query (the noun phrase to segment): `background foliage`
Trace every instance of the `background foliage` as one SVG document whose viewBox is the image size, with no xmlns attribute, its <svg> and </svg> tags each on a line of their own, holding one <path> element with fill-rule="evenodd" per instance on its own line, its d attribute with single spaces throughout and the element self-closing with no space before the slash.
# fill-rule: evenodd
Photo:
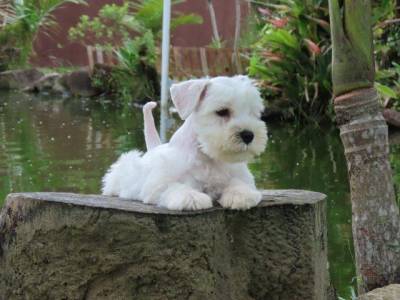
<svg viewBox="0 0 400 300">
<path fill-rule="evenodd" d="M 67 3 L 83 4 L 87 3 L 83 0 L 26 0 L 22 1 L 12 1 L 6 10 L 0 7 L 0 13 L 8 16 L 8 20 L 6 24 L 1 27 L 0 36 L 0 55 L 6 49 L 14 49 L 16 54 L 11 57 L 5 57 L 1 63 L 0 68 L 5 69 L 17 66 L 25 66 L 28 62 L 29 57 L 33 54 L 33 44 L 37 36 L 39 29 L 46 33 L 57 28 L 57 24 L 52 14 L 54 10 Z"/>
<path fill-rule="evenodd" d="M 330 69 L 331 54 L 327 4 L 327 1 L 289 1 L 281 0 L 261 4 L 257 2 L 258 16 L 260 23 L 264 23 L 259 32 L 260 40 L 255 44 L 249 70 L 250 75 L 261 79 L 263 94 L 268 100 L 268 106 L 273 109 L 283 110 L 285 118 L 293 118 L 300 120 L 318 121 L 321 117 L 332 116 L 329 107 L 329 100 L 331 96 Z"/>
<path fill-rule="evenodd" d="M 255 10 L 252 16 L 257 22 L 252 26 L 258 31 L 258 40 L 253 45 L 253 51 L 249 71 L 250 75 L 260 80 L 263 94 L 266 99 L 268 109 L 281 112 L 283 118 L 316 123 L 324 119 L 335 120 L 331 104 L 331 48 L 329 24 L 328 0 L 311 0 L 307 1 L 293 0 L 276 0 L 274 1 L 252 1 Z M 384 0 L 382 1 L 373 1 L 373 16 L 376 54 L 377 78 L 376 87 L 384 100 L 392 99 L 394 107 L 399 108 L 400 88 L 400 69 L 398 63 L 390 63 L 399 59 L 400 49 L 400 33 L 399 24 L 396 20 L 396 0 Z"/>
<path fill-rule="evenodd" d="M 121 99 L 123 103 L 129 102 L 133 99 L 145 100 L 158 98 L 159 90 L 159 81 L 156 69 L 156 65 L 159 54 L 157 48 L 160 42 L 162 26 L 163 0 L 138 0 L 133 2 L 126 2 L 121 5 L 111 4 L 104 5 L 100 10 L 98 16 L 91 18 L 85 15 L 81 16 L 80 21 L 76 26 L 70 29 L 69 34 L 70 39 L 85 45 L 91 45 L 109 52 L 115 53 L 118 59 L 118 66 L 110 72 L 104 72 L 94 73 L 94 84 L 106 88 L 107 91 Z M 171 30 L 181 25 L 188 24 L 198 24 L 202 22 L 202 17 L 192 14 L 173 13 L 171 20 Z M 184 2 L 180 1 L 173 1 L 173 5 Z"/>
</svg>

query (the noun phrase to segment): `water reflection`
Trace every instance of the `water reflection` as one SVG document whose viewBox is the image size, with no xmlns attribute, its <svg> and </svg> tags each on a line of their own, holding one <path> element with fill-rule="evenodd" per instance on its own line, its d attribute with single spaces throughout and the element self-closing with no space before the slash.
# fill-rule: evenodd
<svg viewBox="0 0 400 300">
<path fill-rule="evenodd" d="M 7 193 L 25 191 L 61 191 L 87 193 L 99 193 L 100 179 L 111 163 L 123 152 L 134 148 L 145 150 L 141 109 L 132 108 L 123 110 L 116 110 L 101 101 L 96 103 L 74 99 L 54 99 L 50 97 L 37 97 L 16 93 L 2 93 L 0 97 L 0 206 Z M 349 299 L 350 293 L 349 288 L 355 273 L 351 236 L 351 215 L 348 184 L 343 150 L 336 129 L 332 128 L 297 128 L 286 125 L 269 125 L 269 144 L 264 154 L 253 162 L 250 166 L 260 188 L 291 188 L 308 189 L 328 194 L 328 219 L 329 259 L 332 280 L 341 296 Z M 391 158 L 396 182 L 400 183 L 400 146 L 393 146 Z M 174 131 L 180 123 L 174 120 L 167 120 Z M 156 119 L 160 114 L 155 114 Z"/>
<path fill-rule="evenodd" d="M 87 102 L 57 99 L 40 99 L 22 94 L 0 94 L 0 143 L 1 147 L 0 164 L 1 183 L 0 188 L 0 199 L 4 199 L 5 195 L 10 192 L 21 191 L 68 191 L 88 193 L 96 193 L 99 189 L 99 180 L 109 164 L 119 154 L 134 147 L 143 149 L 142 125 L 141 113 L 137 110 L 132 110 L 125 112 L 111 110 L 98 104 L 94 108 Z"/>
</svg>

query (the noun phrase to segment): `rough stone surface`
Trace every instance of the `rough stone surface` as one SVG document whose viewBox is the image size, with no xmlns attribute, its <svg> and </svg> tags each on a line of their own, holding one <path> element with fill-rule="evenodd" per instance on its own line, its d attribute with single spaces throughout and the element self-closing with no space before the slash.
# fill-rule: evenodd
<svg viewBox="0 0 400 300">
<path fill-rule="evenodd" d="M 0 74 L 0 89 L 23 89 L 27 87 L 34 82 L 40 79 L 44 74 L 36 69 L 23 69 L 21 70 L 14 70 L 2 72 Z"/>
<path fill-rule="evenodd" d="M 383 111 L 383 115 L 385 119 L 388 124 L 395 127 L 400 128 L 400 112 L 397 111 L 393 109 L 386 109 Z"/>
<path fill-rule="evenodd" d="M 24 89 L 24 91 L 29 92 L 40 93 L 44 93 L 42 92 L 48 93 L 63 94 L 68 92 L 65 86 L 62 84 L 61 79 L 61 75 L 58 73 L 52 73 L 44 76 L 38 80 L 29 85 L 28 87 Z"/>
<path fill-rule="evenodd" d="M 215 207 L 206 211 L 184 212 L 170 211 L 137 202 L 102 196 L 58 193 L 42 193 L 10 194 L 0 214 L 0 299 L 204 299 L 235 299 L 239 300 L 254 299 L 309 299 L 322 300 L 328 297 L 328 281 L 326 231 L 325 196 L 319 193 L 291 190 L 279 191 L 264 191 L 264 199 L 259 206 L 247 211 L 233 211 Z"/>
<path fill-rule="evenodd" d="M 400 298 L 400 284 L 392 284 L 385 287 L 376 289 L 366 294 L 362 295 L 357 299 L 359 300 L 399 300 Z"/>
<path fill-rule="evenodd" d="M 76 71 L 63 75 L 61 79 L 61 83 L 74 95 L 78 96 L 89 97 L 95 96 L 100 94 L 102 91 L 97 88 L 93 87 L 91 77 L 89 70 L 84 69 Z"/>
</svg>

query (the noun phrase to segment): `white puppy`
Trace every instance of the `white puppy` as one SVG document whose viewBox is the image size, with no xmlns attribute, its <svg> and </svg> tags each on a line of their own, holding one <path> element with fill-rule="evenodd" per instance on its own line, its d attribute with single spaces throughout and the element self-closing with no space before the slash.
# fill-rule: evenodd
<svg viewBox="0 0 400 300">
<path fill-rule="evenodd" d="M 185 121 L 172 137 L 169 143 L 161 144 L 154 123 L 151 111 L 155 106 L 155 102 L 146 104 L 144 108 L 145 138 L 148 151 L 144 154 L 134 150 L 124 154 L 111 167 L 103 179 L 103 194 L 138 200 L 173 210 L 191 210 L 212 208 L 212 199 L 217 200 L 223 207 L 235 209 L 246 209 L 257 205 L 261 199 L 261 193 L 256 189 L 253 177 L 247 167 L 247 161 L 264 150 L 267 139 L 266 125 L 260 119 L 263 108 L 263 102 L 257 89 L 247 76 L 237 76 L 191 80 L 172 85 L 171 90 L 172 100 L 181 118 Z"/>
</svg>

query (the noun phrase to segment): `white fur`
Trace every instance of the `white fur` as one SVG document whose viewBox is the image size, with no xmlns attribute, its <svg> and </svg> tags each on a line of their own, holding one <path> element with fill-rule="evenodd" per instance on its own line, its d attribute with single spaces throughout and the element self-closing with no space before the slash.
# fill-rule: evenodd
<svg viewBox="0 0 400 300">
<path fill-rule="evenodd" d="M 161 141 L 155 126 L 154 119 L 152 114 L 152 110 L 157 106 L 157 102 L 149 102 L 144 105 L 143 109 L 144 123 L 144 132 L 146 144 L 147 149 L 151 149 L 161 144 Z"/>
<path fill-rule="evenodd" d="M 235 209 L 247 209 L 260 203 L 261 195 L 255 186 L 254 179 L 247 167 L 247 161 L 264 150 L 267 139 L 265 123 L 259 119 L 264 106 L 258 91 L 248 77 L 242 76 L 192 80 L 173 85 L 171 89 L 172 99 L 181 117 L 186 120 L 167 144 L 155 145 L 159 138 L 151 134 L 150 149 L 144 154 L 134 150 L 124 154 L 113 164 L 103 179 L 103 194 L 138 200 L 174 210 L 190 210 L 212 208 L 212 200 L 216 200 L 224 207 Z M 254 133 L 254 140 L 246 146 L 238 134 L 245 129 Z M 219 117 L 216 112 L 224 108 L 229 109 L 230 117 Z M 149 123 L 146 127 L 151 128 L 154 124 Z"/>
</svg>

